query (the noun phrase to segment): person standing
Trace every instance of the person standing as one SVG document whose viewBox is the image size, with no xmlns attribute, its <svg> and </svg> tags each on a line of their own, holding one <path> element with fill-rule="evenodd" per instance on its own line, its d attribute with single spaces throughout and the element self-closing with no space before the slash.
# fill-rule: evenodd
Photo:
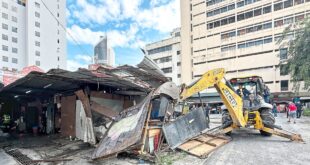
<svg viewBox="0 0 310 165">
<path fill-rule="evenodd" d="M 297 108 L 295 104 L 292 102 L 290 102 L 288 107 L 289 113 L 288 111 L 289 115 L 289 119 L 288 122 L 292 121 L 291 120 L 291 119 L 294 120 L 294 124 L 297 122 L 295 121 Z"/>
<path fill-rule="evenodd" d="M 296 103 L 297 111 L 297 118 L 301 118 L 302 110 L 303 107 L 301 103 L 299 101 Z"/>
<path fill-rule="evenodd" d="M 273 107 L 272 112 L 275 118 L 276 116 L 277 118 L 277 107 L 275 103 L 273 103 Z"/>
</svg>

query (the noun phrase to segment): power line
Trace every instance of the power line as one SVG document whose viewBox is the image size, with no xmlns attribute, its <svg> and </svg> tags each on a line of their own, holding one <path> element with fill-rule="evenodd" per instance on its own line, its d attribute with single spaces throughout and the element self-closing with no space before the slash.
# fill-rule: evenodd
<svg viewBox="0 0 310 165">
<path fill-rule="evenodd" d="M 44 0 L 40 0 L 44 6 L 49 12 L 61 27 L 72 39 L 77 45 L 82 52 L 86 55 L 87 55 L 91 56 L 89 52 L 84 50 L 80 43 L 79 43 L 69 31 L 67 31 L 66 27 L 62 24 L 60 22 L 57 18 L 53 13 L 47 6 L 43 1 Z"/>
</svg>

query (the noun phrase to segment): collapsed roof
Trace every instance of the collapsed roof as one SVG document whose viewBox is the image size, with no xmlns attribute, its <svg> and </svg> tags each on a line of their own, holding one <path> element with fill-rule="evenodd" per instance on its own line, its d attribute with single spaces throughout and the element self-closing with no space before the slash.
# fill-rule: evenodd
<svg viewBox="0 0 310 165">
<path fill-rule="evenodd" d="M 141 95 L 142 93 L 146 94 L 168 80 L 164 75 L 161 70 L 157 68 L 153 61 L 146 58 L 138 65 L 142 67 L 135 67 L 126 65 L 115 68 L 107 67 L 100 67 L 95 70 L 79 69 L 73 72 L 60 69 L 52 69 L 45 73 L 34 71 L 31 72 L 25 76 L 6 86 L 0 89 L 0 98 L 11 97 L 31 97 L 52 96 L 59 93 L 73 92 L 86 86 L 92 86 L 99 90 L 103 90 L 107 89 L 118 94 L 129 95 Z"/>
</svg>

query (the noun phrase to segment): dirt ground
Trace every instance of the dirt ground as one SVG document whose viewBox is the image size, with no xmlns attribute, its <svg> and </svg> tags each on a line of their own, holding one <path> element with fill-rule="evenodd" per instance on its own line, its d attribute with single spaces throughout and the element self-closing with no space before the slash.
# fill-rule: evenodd
<svg viewBox="0 0 310 165">
<path fill-rule="evenodd" d="M 276 124 L 282 126 L 284 129 L 301 134 L 306 143 L 289 142 L 289 140 L 279 137 L 274 136 L 270 137 L 264 137 L 260 135 L 258 131 L 243 129 L 234 131 L 232 135 L 233 140 L 229 143 L 210 154 L 208 158 L 204 159 L 200 159 L 180 151 L 165 153 L 161 155 L 158 164 L 172 164 L 177 165 L 181 164 L 194 165 L 225 165 L 241 165 L 245 164 L 250 165 L 259 164 L 266 165 L 273 164 L 290 165 L 294 164 L 299 165 L 310 164 L 310 118 L 306 117 L 297 120 L 297 124 L 288 123 L 285 114 L 279 114 L 276 120 Z M 90 161 L 91 154 L 94 148 L 80 141 L 71 141 L 68 139 L 60 139 L 57 137 L 51 136 L 49 137 L 33 137 L 18 139 L 0 139 L 0 164 L 8 164 L 13 165 L 18 163 L 15 158 L 6 153 L 10 149 L 18 150 L 21 153 L 34 160 L 47 158 L 52 159 L 58 158 L 72 159 L 71 161 L 63 162 L 58 164 L 72 165 L 83 164 L 102 164 L 121 165 L 144 164 L 151 164 L 141 160 L 129 158 L 113 158 L 108 160 Z M 220 115 L 211 115 L 211 128 L 220 124 Z M 48 163 L 39 163 L 43 165 Z"/>
</svg>

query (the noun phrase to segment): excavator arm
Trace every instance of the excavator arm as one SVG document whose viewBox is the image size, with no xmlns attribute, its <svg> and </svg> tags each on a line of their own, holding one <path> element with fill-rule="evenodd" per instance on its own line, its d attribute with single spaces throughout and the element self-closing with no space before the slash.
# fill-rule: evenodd
<svg viewBox="0 0 310 165">
<path fill-rule="evenodd" d="M 230 85 L 226 85 L 227 82 L 223 82 L 225 71 L 222 67 L 218 69 L 210 70 L 203 75 L 199 80 L 195 82 L 191 85 L 187 87 L 185 86 L 182 87 L 180 97 L 180 101 L 183 101 L 189 97 L 210 87 L 215 87 L 221 98 L 224 104 L 228 110 L 233 122 L 230 126 L 222 130 L 224 134 L 231 131 L 235 128 L 241 127 L 245 127 L 247 123 L 247 117 L 244 117 L 243 110 L 243 102 L 242 98 L 238 95 Z M 258 130 L 262 130 L 269 133 L 289 139 L 293 141 L 303 141 L 300 135 L 282 129 L 274 125 L 275 129 L 272 129 L 265 127 L 258 111 L 257 114 L 256 124 L 253 126 Z"/>
<path fill-rule="evenodd" d="M 210 87 L 215 87 L 228 110 L 231 117 L 233 121 L 233 124 L 240 127 L 244 127 L 246 124 L 243 114 L 243 105 L 242 98 L 232 89 L 223 82 L 225 71 L 223 68 L 221 68 L 217 69 L 211 70 L 207 72 L 196 82 L 191 86 L 187 87 L 183 87 L 180 98 L 182 102 L 182 100 L 184 100 L 189 97 Z"/>
</svg>

